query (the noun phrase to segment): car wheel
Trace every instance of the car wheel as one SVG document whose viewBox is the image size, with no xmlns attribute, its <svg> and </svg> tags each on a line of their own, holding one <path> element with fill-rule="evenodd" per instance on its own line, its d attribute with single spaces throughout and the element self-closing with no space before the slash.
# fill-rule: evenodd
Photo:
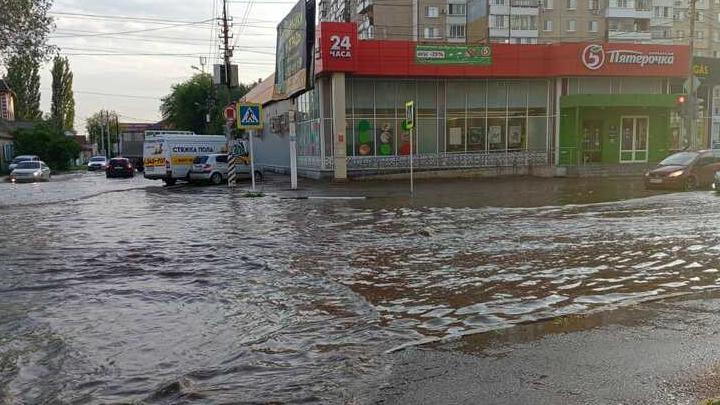
<svg viewBox="0 0 720 405">
<path fill-rule="evenodd" d="M 163 180 L 167 186 L 172 186 L 176 184 L 176 179 L 172 178 L 168 178 Z"/>
<path fill-rule="evenodd" d="M 222 183 L 222 176 L 220 173 L 216 172 L 211 175 L 210 180 L 211 184 L 216 185 L 218 185 Z"/>
<path fill-rule="evenodd" d="M 685 191 L 690 191 L 695 190 L 698 186 L 698 182 L 696 177 L 692 175 L 690 175 L 685 179 L 684 188 Z"/>
</svg>

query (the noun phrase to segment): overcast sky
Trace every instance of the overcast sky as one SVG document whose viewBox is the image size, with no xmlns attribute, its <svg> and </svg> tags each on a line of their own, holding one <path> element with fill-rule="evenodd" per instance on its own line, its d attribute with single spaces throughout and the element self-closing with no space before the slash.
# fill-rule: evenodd
<svg viewBox="0 0 720 405">
<path fill-rule="evenodd" d="M 221 15 L 222 0 L 56 0 L 52 11 L 57 27 L 50 41 L 61 48 L 61 53 L 68 56 L 73 73 L 76 108 L 76 129 L 81 134 L 85 134 L 84 119 L 101 109 L 117 111 L 122 122 L 156 122 L 161 118 L 158 110 L 161 98 L 169 93 L 171 85 L 185 80 L 195 73 L 191 66 L 200 67 L 200 55 L 209 58 L 206 70 L 212 72 L 212 63 L 219 63 L 222 54 L 218 52 L 217 26 L 214 21 L 201 22 Z M 249 82 L 266 77 L 274 71 L 275 26 L 291 9 L 295 1 L 281 0 L 238 0 L 229 2 L 229 13 L 234 19 L 233 34 L 237 42 L 234 61 L 239 67 L 241 82 Z M 49 63 L 41 72 L 42 109 L 46 112 L 50 110 L 51 82 Z M 128 33 L 148 29 L 153 31 Z"/>
</svg>

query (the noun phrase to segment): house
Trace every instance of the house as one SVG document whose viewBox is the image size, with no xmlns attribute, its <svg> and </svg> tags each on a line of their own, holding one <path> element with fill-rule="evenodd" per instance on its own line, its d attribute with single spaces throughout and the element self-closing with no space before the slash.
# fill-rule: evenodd
<svg viewBox="0 0 720 405">
<path fill-rule="evenodd" d="M 3 79 L 0 79 L 0 172 L 7 170 L 9 164 L 15 155 L 14 150 L 14 136 L 11 134 L 18 129 L 30 129 L 34 127 L 35 123 L 26 121 L 17 121 L 15 117 L 14 102 L 15 94 Z"/>
</svg>

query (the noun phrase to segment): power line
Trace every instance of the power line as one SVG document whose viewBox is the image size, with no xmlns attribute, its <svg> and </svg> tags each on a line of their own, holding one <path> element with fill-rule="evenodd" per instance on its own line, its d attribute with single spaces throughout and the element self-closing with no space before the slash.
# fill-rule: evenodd
<svg viewBox="0 0 720 405">
<path fill-rule="evenodd" d="M 167 29 L 171 29 L 186 26 L 191 26 L 205 23 L 214 19 L 207 19 L 204 20 L 168 26 L 151 28 L 145 29 L 124 31 L 114 32 L 96 33 L 90 34 L 84 34 L 61 36 L 56 36 L 53 38 L 79 37 L 90 37 L 112 35 L 127 34 L 148 32 L 162 30 Z"/>
</svg>

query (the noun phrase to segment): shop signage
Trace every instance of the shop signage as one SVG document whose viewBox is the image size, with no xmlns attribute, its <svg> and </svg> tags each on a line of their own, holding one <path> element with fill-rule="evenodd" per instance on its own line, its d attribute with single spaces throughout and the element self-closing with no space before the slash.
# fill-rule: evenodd
<svg viewBox="0 0 720 405">
<path fill-rule="evenodd" d="M 415 57 L 416 63 L 423 64 L 461 64 L 492 65 L 492 52 L 491 47 L 487 46 L 441 45 L 417 45 L 415 49 Z"/>
<path fill-rule="evenodd" d="M 643 52 L 635 50 L 621 49 L 605 50 L 602 45 L 596 44 L 592 44 L 585 47 L 582 52 L 581 57 L 582 62 L 585 67 L 590 70 L 598 70 L 607 64 L 623 64 L 636 65 L 642 67 L 650 65 L 674 65 L 675 60 L 675 56 L 674 52 Z"/>
<path fill-rule="evenodd" d="M 330 55 L 334 58 L 347 59 L 352 57 L 352 44 L 351 39 L 349 35 L 332 35 L 330 38 L 331 44 L 330 51 Z"/>
<path fill-rule="evenodd" d="M 315 35 L 314 31 L 315 23 L 315 0 L 300 0 L 280 23 L 277 28 L 276 66 L 275 83 L 275 97 L 280 98 L 287 98 L 297 93 L 308 89 L 310 85 L 312 58 L 312 52 Z"/>
</svg>

